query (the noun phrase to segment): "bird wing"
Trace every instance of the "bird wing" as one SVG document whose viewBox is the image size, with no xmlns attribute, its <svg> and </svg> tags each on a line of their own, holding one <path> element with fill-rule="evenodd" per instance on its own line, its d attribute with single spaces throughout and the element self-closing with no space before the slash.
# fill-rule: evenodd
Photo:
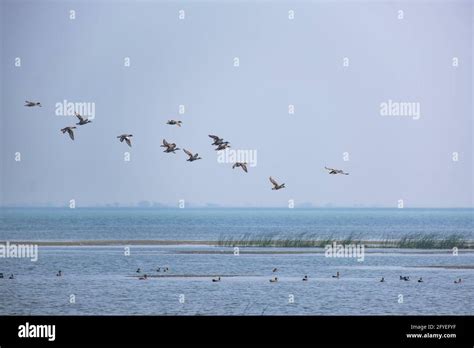
<svg viewBox="0 0 474 348">
<path fill-rule="evenodd" d="M 246 164 L 241 164 L 241 166 L 246 173 L 248 172 Z"/>
<path fill-rule="evenodd" d="M 74 133 L 72 129 L 71 128 L 67 128 L 67 131 L 71 139 L 74 140 Z"/>
<path fill-rule="evenodd" d="M 220 138 L 218 136 L 214 135 L 208 135 L 209 137 L 215 140 L 218 140 Z"/>
<path fill-rule="evenodd" d="M 278 186 L 278 183 L 271 177 L 269 177 L 270 182 L 274 185 Z"/>
<path fill-rule="evenodd" d="M 233 170 L 237 165 L 237 163 L 234 163 L 232 167 Z"/>
<path fill-rule="evenodd" d="M 183 148 L 183 150 L 187 155 L 192 157 L 193 156 L 192 152 L 189 151 Z"/>
<path fill-rule="evenodd" d="M 130 139 L 126 137 L 125 140 L 129 147 L 133 146 L 131 144 L 131 140 Z"/>
<path fill-rule="evenodd" d="M 166 148 L 167 146 L 168 148 L 169 144 L 164 138 L 163 140 L 163 144 Z"/>
<path fill-rule="evenodd" d="M 336 171 L 336 169 L 330 168 L 329 168 L 325 166 L 325 169 L 329 171 Z"/>
<path fill-rule="evenodd" d="M 76 112 L 74 113 L 77 118 L 82 122 L 84 121 L 84 119 L 81 115 Z"/>
</svg>

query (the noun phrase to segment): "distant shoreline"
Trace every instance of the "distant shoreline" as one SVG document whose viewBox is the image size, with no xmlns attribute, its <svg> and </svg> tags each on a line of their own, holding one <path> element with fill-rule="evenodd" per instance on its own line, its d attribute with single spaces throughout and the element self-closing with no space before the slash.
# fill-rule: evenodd
<svg viewBox="0 0 474 348">
<path fill-rule="evenodd" d="M 288 210 L 289 208 L 285 206 L 230 206 L 208 205 L 189 205 L 184 208 L 180 208 L 177 206 L 168 205 L 146 206 L 138 206 L 134 205 L 126 206 L 78 206 L 72 209 L 68 206 L 44 205 L 31 206 L 23 205 L 6 205 L 4 206 L 0 206 L 0 210 L 3 209 L 48 209 L 69 210 L 73 211 L 82 209 L 93 210 L 95 209 L 100 210 L 128 209 L 129 210 L 185 210 L 252 210 L 256 209 L 267 210 Z M 442 207 L 427 207 L 421 206 L 405 207 L 402 209 L 392 206 L 339 206 L 333 205 L 323 206 L 295 205 L 294 209 L 297 210 L 395 210 L 399 211 L 408 210 L 474 210 L 474 207 L 464 206 Z"/>
</svg>

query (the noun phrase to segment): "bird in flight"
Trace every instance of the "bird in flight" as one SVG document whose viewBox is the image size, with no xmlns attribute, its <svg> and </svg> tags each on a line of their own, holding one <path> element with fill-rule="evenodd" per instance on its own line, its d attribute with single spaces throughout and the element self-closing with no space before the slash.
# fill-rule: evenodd
<svg viewBox="0 0 474 348">
<path fill-rule="evenodd" d="M 120 142 L 123 142 L 125 139 L 125 141 L 129 147 L 132 147 L 131 140 L 130 138 L 134 136 L 131 134 L 123 134 L 116 137 L 119 138 Z"/>
<path fill-rule="evenodd" d="M 67 132 L 72 140 L 74 140 L 74 133 L 73 129 L 77 129 L 76 128 L 75 126 L 68 126 L 70 127 L 66 127 L 62 129 L 61 130 L 61 131 L 63 134 Z"/>
<path fill-rule="evenodd" d="M 93 122 L 91 121 L 87 118 L 83 117 L 83 116 L 76 112 L 74 112 L 74 114 L 79 120 L 79 122 L 75 124 L 78 125 L 84 125 L 88 123 L 89 123 Z"/>
<path fill-rule="evenodd" d="M 247 163 L 245 162 L 237 162 L 235 163 L 234 163 L 232 167 L 233 169 L 237 167 L 241 167 L 244 171 L 245 172 L 247 173 L 248 172 L 247 167 Z"/>
<path fill-rule="evenodd" d="M 39 102 L 25 101 L 26 104 L 24 106 L 28 107 L 32 107 L 37 106 L 42 107 L 41 103 Z"/>
<path fill-rule="evenodd" d="M 272 190 L 278 190 L 284 188 L 285 188 L 285 183 L 281 184 L 281 185 L 276 182 L 272 177 L 269 177 L 270 182 L 274 185 L 273 186 Z"/>
<path fill-rule="evenodd" d="M 334 174 L 332 175 L 338 174 L 349 175 L 349 173 L 347 173 L 342 170 L 336 169 L 325 167 L 325 169 L 329 171 L 329 174 Z"/>
<path fill-rule="evenodd" d="M 198 157 L 198 153 L 194 154 L 191 152 L 185 149 L 182 150 L 190 157 L 186 160 L 191 162 L 193 161 L 201 159 L 201 157 Z"/>
<path fill-rule="evenodd" d="M 229 142 L 225 141 L 227 142 L 223 142 L 217 146 L 215 150 L 217 151 L 221 151 L 231 147 L 229 144 Z"/>
<path fill-rule="evenodd" d="M 160 147 L 165 147 L 166 149 L 162 152 L 169 153 L 175 153 L 176 150 L 179 150 L 179 148 L 177 148 L 175 143 L 168 143 L 164 138 L 163 140 L 163 145 L 160 145 Z"/>
<path fill-rule="evenodd" d="M 181 127 L 182 121 L 176 120 L 168 120 L 167 123 L 169 125 L 178 125 L 176 126 Z"/>
<path fill-rule="evenodd" d="M 217 137 L 219 136 L 213 135 L 207 135 L 215 141 L 211 144 L 214 145 L 218 146 L 222 144 L 224 139 L 222 138 Z"/>
</svg>

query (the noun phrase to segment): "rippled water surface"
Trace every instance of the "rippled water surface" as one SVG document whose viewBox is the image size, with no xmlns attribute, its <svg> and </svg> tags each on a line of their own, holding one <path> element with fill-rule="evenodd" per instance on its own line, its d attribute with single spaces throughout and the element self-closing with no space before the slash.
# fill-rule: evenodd
<svg viewBox="0 0 474 348">
<path fill-rule="evenodd" d="M 327 259 L 322 253 L 306 254 L 247 254 L 233 255 L 232 249 L 201 247 L 132 247 L 130 256 L 125 256 L 123 247 L 40 247 L 39 261 L 34 262 L 24 259 L 3 259 L 0 272 L 15 273 L 16 279 L 0 279 L 0 314 L 61 314 L 84 315 L 141 314 L 220 314 L 224 315 L 255 314 L 323 314 L 327 315 L 390 314 L 472 314 L 474 309 L 474 269 L 427 268 L 434 265 L 474 265 L 474 253 L 453 256 L 448 253 L 376 252 L 366 253 L 364 263 L 353 259 Z M 144 274 L 168 276 L 138 281 L 136 271 L 139 266 Z M 156 272 L 158 266 L 169 266 L 167 274 Z M 408 282 L 398 280 L 400 275 L 409 275 L 412 280 Z M 210 280 L 216 275 L 222 275 L 221 282 L 214 283 Z M 198 253 L 211 250 L 223 250 L 221 254 Z M 76 304 L 69 303 L 71 293 L 75 295 Z M 276 275 L 280 280 L 270 284 L 269 279 Z M 456 278 L 463 278 L 463 284 L 453 284 Z M 63 277 L 55 277 L 59 268 L 63 271 Z M 331 278 L 338 270 L 341 275 L 340 279 Z M 309 275 L 309 281 L 302 282 L 303 275 Z M 424 283 L 415 282 L 419 277 L 423 277 Z M 294 295 L 294 303 L 289 303 L 290 295 Z M 180 303 L 180 294 L 184 295 L 184 303 Z M 403 303 L 399 303 L 399 295 L 403 295 Z M 275 266 L 279 270 L 275 273 L 271 272 Z M 383 275 L 385 283 L 378 282 Z"/>
<path fill-rule="evenodd" d="M 104 209 L 83 208 L 71 209 L 48 208 L 26 209 L 10 209 L 2 208 L 0 212 L 0 240 L 54 240 L 137 239 L 196 240 L 215 240 L 222 237 L 239 236 L 245 233 L 256 236 L 273 235 L 295 236 L 306 233 L 321 236 L 343 237 L 353 234 L 369 239 L 386 238 L 396 238 L 404 235 L 443 234 L 441 235 L 460 234 L 469 239 L 474 239 L 473 209 L 130 209 L 126 208 Z"/>
<path fill-rule="evenodd" d="M 351 315 L 364 314 L 474 314 L 474 269 L 465 266 L 474 266 L 474 252 L 462 252 L 455 257 L 449 251 L 367 250 L 363 263 L 351 258 L 325 258 L 321 250 L 311 249 L 241 248 L 241 255 L 235 256 L 232 248 L 201 246 L 131 246 L 131 256 L 124 256 L 124 246 L 40 246 L 38 262 L 32 262 L 27 259 L 0 258 L 0 270 L 6 277 L 13 272 L 16 279 L 0 279 L 0 314 L 57 314 L 90 315 L 138 314 L 227 315 L 252 314 L 256 315 L 297 314 Z M 434 233 L 441 235 L 460 234 L 466 239 L 473 239 L 472 209 L 255 209 L 45 209 L 0 209 L 0 240 L 177 240 L 212 240 L 249 234 L 256 237 L 272 235 L 297 236 L 307 233 L 317 236 L 347 236 L 352 233 L 363 239 L 396 238 L 405 235 L 419 236 Z M 137 279 L 137 268 L 150 275 L 163 275 L 143 281 Z M 157 267 L 169 266 L 169 273 L 157 272 Z M 400 275 L 409 275 L 412 280 L 408 282 L 398 280 Z M 221 282 L 212 283 L 212 276 L 222 276 Z M 462 266 L 458 268 L 433 268 L 429 266 Z M 280 279 L 276 284 L 268 282 L 274 275 Z M 464 280 L 462 284 L 453 284 L 458 277 Z M 339 279 L 331 278 L 338 271 L 342 274 Z M 63 270 L 63 277 L 55 277 L 58 270 Z M 310 281 L 302 282 L 303 275 L 308 275 Z M 70 303 L 71 294 L 75 296 L 75 303 Z M 423 276 L 423 284 L 415 281 Z M 387 282 L 378 282 L 384 276 Z"/>
</svg>

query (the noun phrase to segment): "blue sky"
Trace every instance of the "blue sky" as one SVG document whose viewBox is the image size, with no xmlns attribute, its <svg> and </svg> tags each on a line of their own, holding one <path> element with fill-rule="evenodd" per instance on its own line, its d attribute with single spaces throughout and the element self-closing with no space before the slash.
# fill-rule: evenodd
<svg viewBox="0 0 474 348">
<path fill-rule="evenodd" d="M 406 207 L 473 207 L 472 78 L 472 4 L 467 1 L 434 2 L 316 1 L 222 1 L 121 1 L 1 1 L 1 5 L 1 180 L 1 205 L 64 205 L 74 198 L 79 207 L 117 202 L 125 206 L 145 200 L 176 206 L 180 199 L 198 205 L 212 203 L 224 206 L 287 206 L 289 199 L 318 206 L 395 206 L 402 198 Z M 220 164 L 207 134 L 217 134 L 231 142 L 233 148 L 257 150 L 257 166 L 249 169 L 249 173 L 231 169 L 232 163 Z M 93 123 L 77 128 L 74 142 L 58 130 L 76 122 L 72 117 L 55 115 L 55 104 L 64 100 L 95 103 L 96 114 Z M 389 101 L 420 103 L 420 118 L 380 115 L 380 104 Z M 189 164 L 184 153 L 164 154 L 159 146 L 163 137 L 197 153 L 204 159 Z M 349 176 L 329 176 L 323 166 L 340 168 L 350 172 Z M 132 150 L 115 137 L 126 132 L 134 134 Z M 286 189 L 272 192 L 269 175 L 286 184 Z M 26 99 L 42 101 L 43 108 L 24 108 Z M 182 128 L 165 125 L 168 119 L 182 119 Z M 178 115 L 178 105 L 185 104 L 185 115 Z M 295 115 L 288 114 L 288 104 L 295 105 Z M 125 150 L 131 153 L 130 163 L 123 160 Z M 288 20 L 288 10 L 295 10 L 295 19 Z M 459 162 L 452 161 L 452 152 L 459 152 Z M 21 67 L 14 67 L 15 57 L 21 57 Z M 124 67 L 124 57 L 130 57 L 131 67 Z M 179 10 L 185 10 L 185 20 L 178 19 Z M 349 57 L 349 67 L 343 67 L 343 57 Z M 15 152 L 21 152 L 21 162 L 15 162 Z M 459 66 L 452 67 L 453 56 L 459 59 Z M 235 56 L 240 59 L 240 67 L 233 66 Z M 349 161 L 343 161 L 343 152 L 349 152 Z M 71 20 L 69 11 L 74 9 L 76 18 Z M 397 18 L 401 9 L 405 18 Z"/>
</svg>

